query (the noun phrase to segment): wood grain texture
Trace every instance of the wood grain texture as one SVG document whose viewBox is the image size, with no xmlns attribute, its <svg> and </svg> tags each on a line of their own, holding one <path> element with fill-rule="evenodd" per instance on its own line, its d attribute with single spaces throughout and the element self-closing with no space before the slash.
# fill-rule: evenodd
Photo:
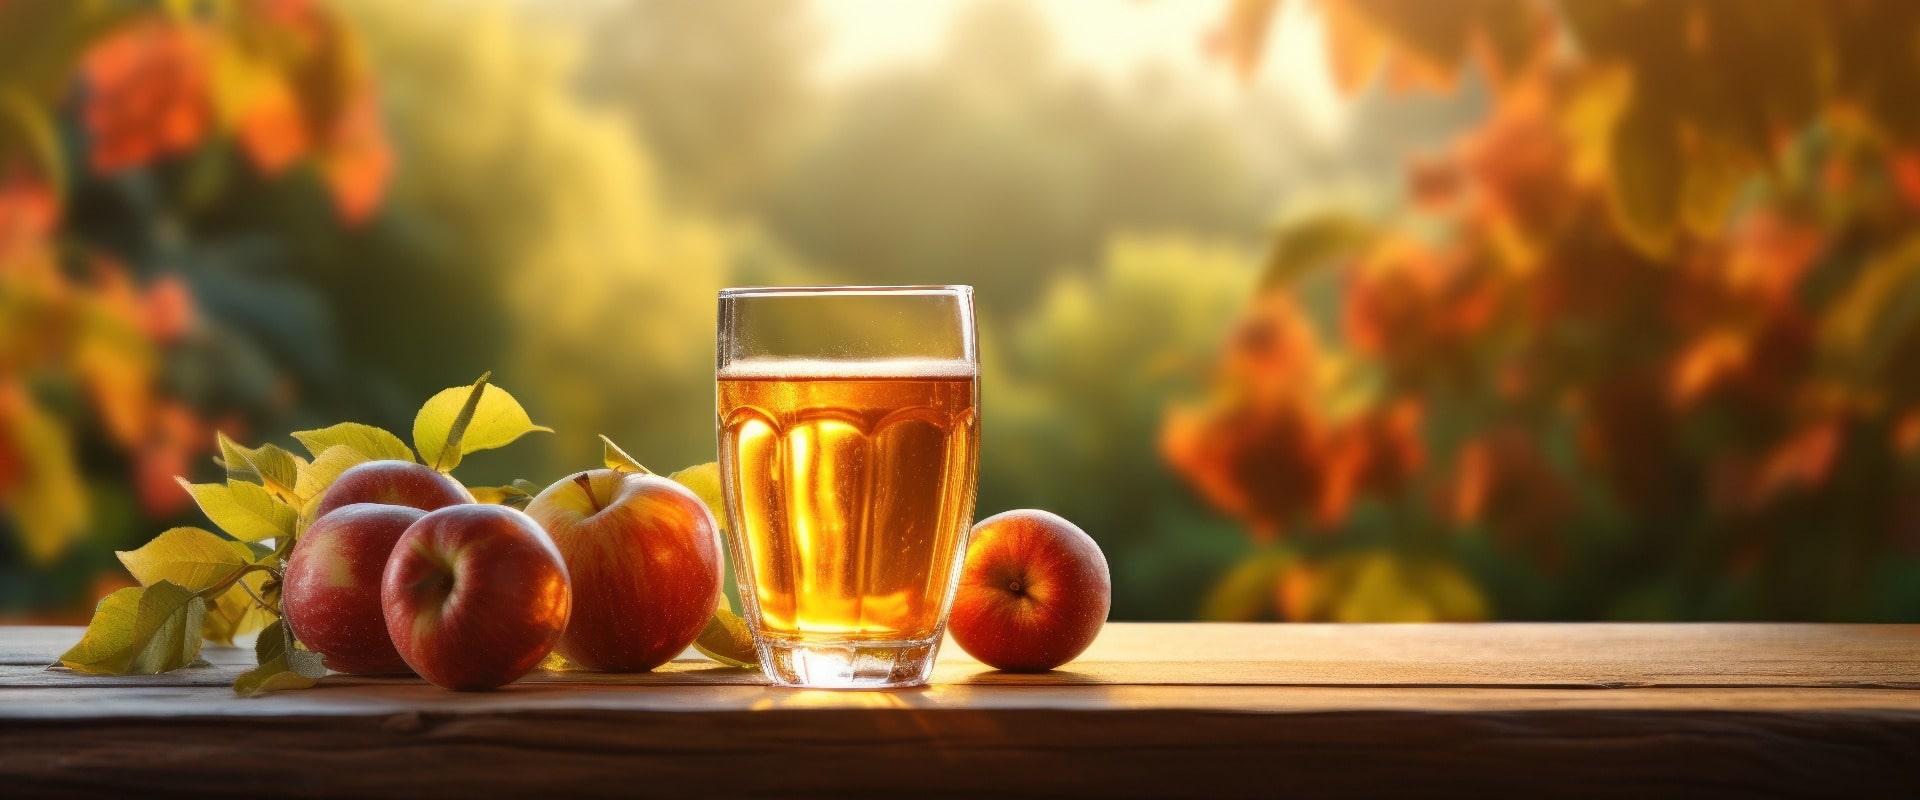
<svg viewBox="0 0 1920 800">
<path fill-rule="evenodd" d="M 757 675 L 686 657 L 651 675 L 540 673 L 499 692 L 456 695 L 407 679 L 330 676 L 317 689 L 239 700 L 226 687 L 252 656 L 244 649 L 208 648 L 205 665 L 166 675 L 99 678 L 44 668 L 79 635 L 76 628 L 0 628 L 0 785 L 35 795 L 108 795 L 143 790 L 259 793 L 249 774 L 272 774 L 274 794 L 295 796 L 531 794 L 617 795 L 720 791 L 732 794 L 977 794 L 1134 796 L 1560 793 L 1591 796 L 1920 795 L 1920 626 L 1726 625 L 1113 625 L 1082 659 L 1055 673 L 999 674 L 947 647 L 931 687 L 893 692 L 792 691 L 761 686 Z"/>
<path fill-rule="evenodd" d="M 1486 624 L 1394 625 L 1182 623 L 1120 623 L 1109 625 L 1089 651 L 1063 669 L 1039 675 L 1004 673 L 985 667 L 954 646 L 943 647 L 934 682 L 1003 685 L 1058 685 L 1062 683 L 1153 685 L 1519 686 L 1568 688 L 1771 686 L 1920 688 L 1920 625 L 1490 623 Z M 98 686 L 103 679 L 53 672 L 31 677 L 80 637 L 80 627 L 0 628 L 0 671 L 0 685 L 61 685 L 66 676 Z M 532 682 L 609 683 L 759 684 L 757 673 L 721 669 L 689 650 L 682 658 L 649 675 L 611 675 L 579 672 L 537 673 L 525 679 Z M 115 679 L 129 685 L 220 684 L 251 665 L 251 648 L 208 647 L 201 655 L 217 669 Z M 358 682 L 366 679 L 333 675 L 331 682 Z"/>
</svg>

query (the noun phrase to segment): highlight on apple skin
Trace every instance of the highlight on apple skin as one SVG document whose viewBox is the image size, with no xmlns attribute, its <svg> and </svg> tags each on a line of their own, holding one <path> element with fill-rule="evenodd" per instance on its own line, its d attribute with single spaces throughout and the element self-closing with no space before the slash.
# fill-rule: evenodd
<svg viewBox="0 0 1920 800">
<path fill-rule="evenodd" d="M 387 632 L 399 654 L 417 674 L 435 684 L 451 690 L 485 690 L 505 685 L 528 673 L 548 655 L 566 627 L 573 606 L 568 571 L 554 543 L 531 517 L 507 506 L 462 503 L 430 512 L 411 525 L 399 540 L 385 568 L 381 594 Z"/>
<path fill-rule="evenodd" d="M 464 486 L 451 477 L 424 465 L 402 460 L 374 460 L 355 465 L 342 472 L 321 495 L 312 513 L 317 518 L 341 507 L 356 503 L 375 503 L 410 507 L 430 512 L 451 505 L 476 502 L 474 497 Z"/>
<path fill-rule="evenodd" d="M 964 651 L 985 664 L 1008 671 L 1046 671 L 1071 661 L 1090 646 L 1104 625 L 1111 606 L 1111 582 L 1107 563 L 1096 542 L 1072 522 L 1046 511 L 1023 509 L 994 515 L 974 525 L 949 622 L 950 636 Z"/>
<path fill-rule="evenodd" d="M 406 530 L 427 513 L 411 507 L 357 502 L 334 510 L 317 519 L 301 537 L 290 555 L 283 577 L 282 606 L 287 624 L 302 643 L 323 656 L 325 665 L 333 671 L 356 674 L 387 674 L 412 672 L 389 639 L 381 601 L 382 581 L 389 556 Z"/>
<path fill-rule="evenodd" d="M 673 480 L 649 474 L 597 469 L 571 475 L 547 487 L 525 509 L 552 536 L 570 573 L 575 600 L 574 614 L 554 650 L 572 663 L 594 671 L 646 671 L 677 657 L 700 635 L 722 595 L 723 549 L 718 527 L 703 500 Z"/>
</svg>

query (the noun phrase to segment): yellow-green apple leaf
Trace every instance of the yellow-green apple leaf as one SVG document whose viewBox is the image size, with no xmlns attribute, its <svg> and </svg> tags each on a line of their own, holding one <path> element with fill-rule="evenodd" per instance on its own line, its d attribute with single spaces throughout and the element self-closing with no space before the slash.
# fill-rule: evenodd
<svg viewBox="0 0 1920 800">
<path fill-rule="evenodd" d="M 531 502 L 533 495 L 518 486 L 507 485 L 492 487 L 468 487 L 478 503 L 498 504 L 523 509 Z"/>
<path fill-rule="evenodd" d="M 398 436 L 381 428 L 360 423 L 344 422 L 322 429 L 296 432 L 292 434 L 316 459 L 333 446 L 345 446 L 362 455 L 364 460 L 393 460 L 416 461 L 415 454 Z"/>
<path fill-rule="evenodd" d="M 202 626 L 202 634 L 205 639 L 222 645 L 231 645 L 237 637 L 260 630 L 278 617 L 254 599 L 265 595 L 270 576 L 264 570 L 244 574 L 234 584 L 207 601 L 207 607 Z"/>
<path fill-rule="evenodd" d="M 460 405 L 445 427 L 446 433 L 435 450 L 437 455 L 429 460 L 436 468 L 440 468 L 445 455 L 450 453 L 457 458 L 462 455 L 460 445 L 468 428 L 477 412 L 481 401 L 485 397 L 491 371 L 483 373 L 474 383 L 467 387 Z M 429 398 L 429 402 L 423 405 L 421 412 L 417 414 L 414 433 L 417 447 L 420 440 L 420 418 L 433 403 L 434 398 Z M 443 468 L 451 470 L 452 464 Z M 423 454 L 427 451 L 422 447 Z"/>
<path fill-rule="evenodd" d="M 303 501 L 310 501 L 318 497 L 346 470 L 359 464 L 375 460 L 353 446 L 343 444 L 329 447 L 319 453 L 301 473 L 296 492 Z"/>
<path fill-rule="evenodd" d="M 60 665 L 82 672 L 107 675 L 152 674 L 177 669 L 193 662 L 199 653 L 205 602 L 198 595 L 166 580 L 149 586 L 122 588 L 101 600 L 81 640 L 60 657 Z"/>
<path fill-rule="evenodd" d="M 241 697 L 256 697 L 273 691 L 307 689 L 317 684 L 318 680 L 299 673 L 285 657 L 272 659 L 237 677 L 232 686 L 234 692 Z"/>
<path fill-rule="evenodd" d="M 282 562 L 291 557 L 292 550 L 300 539 L 320 515 L 318 511 L 322 497 L 318 494 L 305 500 L 296 518 L 294 536 L 274 541 L 270 558 L 277 559 Z"/>
<path fill-rule="evenodd" d="M 520 494 L 517 489 L 509 486 L 469 486 L 468 489 L 477 503 L 488 504 L 501 504 L 511 496 Z"/>
<path fill-rule="evenodd" d="M 238 481 L 258 483 L 271 493 L 286 500 L 292 500 L 304 460 L 277 446 L 269 444 L 256 448 L 248 448 L 233 441 L 222 433 L 217 433 L 217 440 L 229 482 Z"/>
<path fill-rule="evenodd" d="M 295 642 L 287 651 L 286 660 L 295 672 L 315 680 L 325 676 L 327 669 L 324 665 L 323 657 L 320 653 L 309 650 Z"/>
<path fill-rule="evenodd" d="M 277 620 L 263 630 L 255 645 L 257 661 L 263 664 L 276 659 L 283 660 L 298 673 L 317 680 L 326 674 L 322 656 L 298 645 L 290 629 L 283 620 Z"/>
<path fill-rule="evenodd" d="M 191 484 L 182 479 L 176 479 L 190 494 L 209 519 L 224 531 L 239 540 L 251 542 L 293 534 L 297 513 L 294 508 L 271 494 L 262 486 L 245 482 L 226 484 Z"/>
<path fill-rule="evenodd" d="M 603 443 L 603 460 L 606 467 L 618 471 L 651 474 L 650 471 L 606 436 L 603 434 L 599 436 Z"/>
<path fill-rule="evenodd" d="M 300 648 L 294 641 L 283 620 L 276 620 L 262 631 L 255 645 L 258 666 L 236 678 L 232 688 L 239 696 L 250 697 L 273 691 L 310 688 L 327 673 L 318 654 Z"/>
<path fill-rule="evenodd" d="M 217 462 L 225 469 L 228 481 L 240 480 L 260 483 L 260 476 L 249 459 L 244 457 L 244 448 L 233 441 L 222 432 L 216 432 L 216 439 L 220 454 Z"/>
<path fill-rule="evenodd" d="M 487 383 L 487 374 L 468 387 L 452 387 L 437 393 L 423 405 L 416 417 L 413 429 L 414 444 L 424 462 L 443 472 L 454 469 L 466 454 L 504 446 L 531 432 L 552 432 L 551 428 L 535 424 L 520 403 L 504 390 Z"/>
<path fill-rule="evenodd" d="M 150 586 L 164 579 L 193 592 L 202 592 L 229 582 L 252 562 L 247 549 L 204 529 L 192 527 L 177 527 L 164 532 L 136 550 L 115 552 L 120 561 L 143 586 Z"/>
<path fill-rule="evenodd" d="M 689 467 L 669 475 L 669 479 L 679 483 L 689 489 L 705 503 L 713 516 L 717 529 L 724 534 L 727 528 L 727 519 L 721 481 L 718 466 L 715 461 Z"/>
<path fill-rule="evenodd" d="M 92 510 L 70 431 L 65 422 L 28 399 L 25 403 L 0 403 L 0 441 L 17 461 L 11 466 L 24 469 L 12 474 L 16 481 L 0 505 L 0 516 L 8 519 L 28 560 L 33 566 L 48 567 L 87 532 Z"/>
<path fill-rule="evenodd" d="M 758 656 L 750 632 L 742 618 L 733 611 L 723 595 L 713 616 L 693 643 L 696 650 L 711 659 L 730 666 L 741 668 L 755 668 L 758 664 Z"/>
</svg>

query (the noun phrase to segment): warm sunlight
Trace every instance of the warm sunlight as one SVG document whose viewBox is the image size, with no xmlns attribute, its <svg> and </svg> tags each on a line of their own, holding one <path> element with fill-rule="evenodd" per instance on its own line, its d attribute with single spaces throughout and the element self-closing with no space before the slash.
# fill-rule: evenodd
<svg viewBox="0 0 1920 800">
<path fill-rule="evenodd" d="M 1205 51 L 1208 33 L 1221 23 L 1221 4 L 1207 0 L 1054 0 L 1032 4 L 1052 30 L 1055 50 L 1074 68 L 1090 70 L 1114 80 L 1125 80 L 1146 69 L 1170 69 L 1205 92 L 1221 95 L 1244 88 L 1240 79 L 1220 67 Z M 926 60 L 940 49 L 955 16 L 972 4 L 971 0 L 922 0 L 894 3 L 859 0 L 819 0 L 814 5 L 823 30 L 818 72 L 827 81 L 841 81 Z M 1328 68 L 1322 26 L 1316 6 L 1295 2 L 1282 8 L 1268 43 L 1272 57 L 1259 67 L 1254 84 L 1282 93 L 1297 104 L 1300 123 L 1321 136 L 1336 134 L 1346 102 L 1334 88 Z"/>
<path fill-rule="evenodd" d="M 1920 250 L 1920 1 L 1898 0 L 0 0 L 0 784 L 9 796 L 430 796 L 1793 796 L 1920 798 Z"/>
</svg>

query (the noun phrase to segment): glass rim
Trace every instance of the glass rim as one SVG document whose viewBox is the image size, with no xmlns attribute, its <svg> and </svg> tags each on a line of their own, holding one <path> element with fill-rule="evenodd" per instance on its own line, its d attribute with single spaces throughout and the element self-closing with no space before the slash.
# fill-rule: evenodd
<svg viewBox="0 0 1920 800">
<path fill-rule="evenodd" d="M 888 295 L 909 296 L 951 296 L 972 295 L 973 286 L 960 284 L 946 285 L 930 285 L 835 285 L 734 287 L 721 289 L 717 295 L 721 299 L 744 297 Z"/>
</svg>

